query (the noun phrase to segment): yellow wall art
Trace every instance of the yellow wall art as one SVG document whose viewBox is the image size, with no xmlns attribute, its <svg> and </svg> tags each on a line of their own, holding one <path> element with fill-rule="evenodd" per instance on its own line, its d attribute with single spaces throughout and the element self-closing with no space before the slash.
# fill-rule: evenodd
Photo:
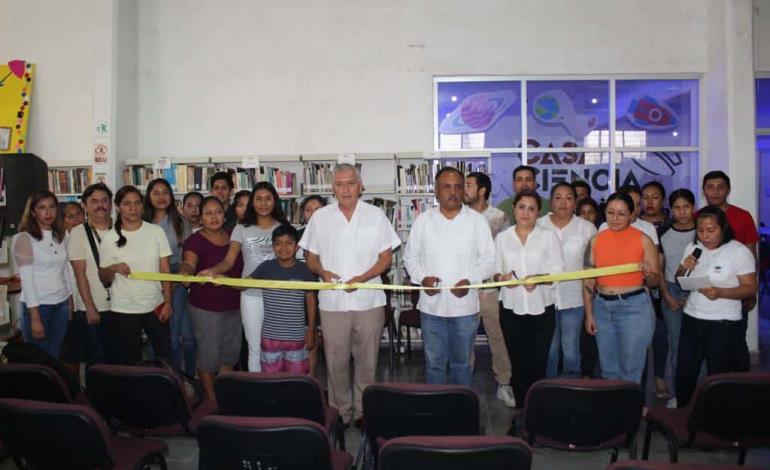
<svg viewBox="0 0 770 470">
<path fill-rule="evenodd" d="M 0 66 L 0 154 L 19 153 L 25 153 L 27 129 L 29 120 L 30 100 L 35 66 L 23 60 L 12 60 Z"/>
</svg>

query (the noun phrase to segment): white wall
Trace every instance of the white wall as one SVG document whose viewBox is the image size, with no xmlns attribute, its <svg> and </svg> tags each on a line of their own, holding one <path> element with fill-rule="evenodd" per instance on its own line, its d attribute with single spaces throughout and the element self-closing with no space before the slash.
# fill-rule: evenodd
<svg viewBox="0 0 770 470">
<path fill-rule="evenodd" d="M 770 72 L 770 0 L 753 0 L 754 14 L 754 25 L 753 29 L 754 35 L 754 66 L 756 71 L 761 72 Z"/>
<path fill-rule="evenodd" d="M 138 156 L 143 157 L 212 154 L 360 152 L 408 149 L 429 150 L 432 146 L 432 76 L 454 74 L 572 74 L 701 72 L 706 70 L 707 9 L 700 0 L 569 1 L 430 0 L 286 2 L 139 0 Z"/>
<path fill-rule="evenodd" d="M 105 29 L 112 27 L 109 22 L 93 21 L 103 13 L 104 2 L 97 0 L 76 0 L 58 1 L 36 0 L 0 0 L 0 60 L 23 59 L 36 64 L 36 77 L 33 86 L 28 140 L 28 150 L 50 160 L 86 160 L 90 159 L 93 115 L 95 63 L 108 45 L 99 40 Z"/>
</svg>

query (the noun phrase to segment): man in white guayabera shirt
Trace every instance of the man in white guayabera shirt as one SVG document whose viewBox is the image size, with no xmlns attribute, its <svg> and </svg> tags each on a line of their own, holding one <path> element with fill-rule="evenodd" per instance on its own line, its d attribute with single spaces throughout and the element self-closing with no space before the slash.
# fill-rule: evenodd
<svg viewBox="0 0 770 470">
<path fill-rule="evenodd" d="M 307 266 L 325 282 L 377 283 L 381 274 L 390 269 L 393 250 L 400 246 L 401 242 L 382 210 L 359 200 L 363 186 L 358 168 L 349 164 L 338 164 L 334 170 L 333 187 L 336 202 L 316 210 L 300 241 L 300 246 L 305 250 Z M 319 306 L 327 370 L 330 405 L 338 409 L 345 424 L 349 424 L 352 409 L 356 425 L 360 427 L 363 414 L 362 405 L 362 393 L 365 387 L 374 383 L 379 343 L 384 321 L 385 293 L 381 290 L 361 289 L 352 291 L 330 290 L 319 291 Z M 354 386 L 351 400 L 349 369 L 351 354 L 354 361 Z"/>
<path fill-rule="evenodd" d="M 482 282 L 492 274 L 495 261 L 495 250 L 488 222 L 481 214 L 463 204 L 464 180 L 462 173 L 451 167 L 444 167 L 436 174 L 435 191 L 439 206 L 420 214 L 415 221 L 408 238 L 404 257 L 406 269 L 414 283 L 419 283 L 425 287 L 452 286 L 448 290 L 430 289 L 421 292 L 418 304 L 420 312 L 425 355 L 426 379 L 427 383 L 448 383 L 470 385 L 472 376 L 471 354 L 478 326 L 479 299 L 478 290 L 461 287 Z"/>
</svg>

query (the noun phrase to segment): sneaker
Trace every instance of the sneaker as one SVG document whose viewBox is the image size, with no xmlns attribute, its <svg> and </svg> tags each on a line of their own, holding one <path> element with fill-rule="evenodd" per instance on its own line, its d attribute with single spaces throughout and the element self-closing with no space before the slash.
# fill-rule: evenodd
<svg viewBox="0 0 770 470">
<path fill-rule="evenodd" d="M 513 408 L 516 406 L 516 402 L 511 387 L 507 385 L 498 385 L 496 396 L 500 400 L 508 407 Z"/>
</svg>

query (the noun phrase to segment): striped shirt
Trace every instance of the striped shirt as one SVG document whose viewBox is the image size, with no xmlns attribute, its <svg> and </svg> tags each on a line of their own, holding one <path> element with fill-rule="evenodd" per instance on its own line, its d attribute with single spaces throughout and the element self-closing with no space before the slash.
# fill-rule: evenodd
<svg viewBox="0 0 770 470">
<path fill-rule="evenodd" d="M 262 337 L 275 340 L 294 341 L 304 341 L 307 328 L 305 318 L 305 297 L 306 291 L 300 290 L 278 289 L 262 289 L 264 309 L 264 318 L 262 328 Z M 291 268 L 286 268 L 280 265 L 277 258 L 263 262 L 251 275 L 252 278 L 260 279 L 290 281 L 318 281 L 317 276 L 311 273 L 303 261 L 296 261 Z"/>
</svg>

